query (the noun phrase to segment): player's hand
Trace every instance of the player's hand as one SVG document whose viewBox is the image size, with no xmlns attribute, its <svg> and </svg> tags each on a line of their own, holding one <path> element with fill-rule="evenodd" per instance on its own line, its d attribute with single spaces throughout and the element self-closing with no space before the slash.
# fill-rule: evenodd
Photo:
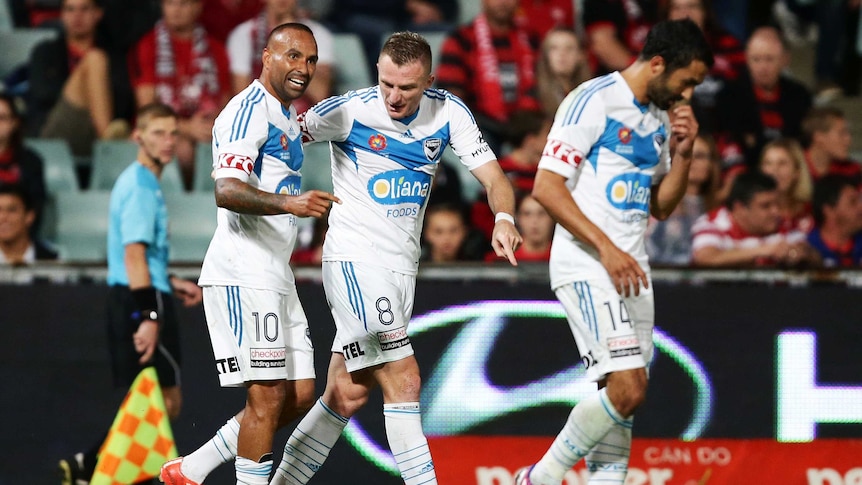
<svg viewBox="0 0 862 485">
<path fill-rule="evenodd" d="M 175 297 L 185 306 L 189 307 L 197 305 L 202 302 L 202 290 L 197 284 L 191 281 L 175 277 L 171 279 L 171 283 Z"/>
<path fill-rule="evenodd" d="M 636 260 L 630 255 L 613 246 L 600 252 L 600 260 L 610 276 L 618 294 L 627 297 L 632 296 L 632 291 L 635 296 L 639 295 L 642 284 L 645 289 L 649 287 L 647 276 Z"/>
<path fill-rule="evenodd" d="M 318 190 L 312 190 L 289 198 L 288 208 L 287 212 L 291 213 L 300 217 L 314 217 L 319 218 L 323 216 L 334 203 L 341 203 L 340 199 L 332 194 Z"/>
<path fill-rule="evenodd" d="M 158 343 L 158 339 L 159 327 L 158 323 L 152 320 L 144 320 L 139 325 L 138 329 L 133 335 L 133 342 L 135 350 L 141 355 L 139 362 L 142 365 L 147 363 L 151 360 Z"/>
<path fill-rule="evenodd" d="M 671 130 L 670 147 L 672 156 L 678 154 L 684 157 L 690 158 L 692 156 L 694 141 L 697 135 L 699 127 L 693 111 L 691 105 L 687 103 L 678 104 L 671 108 L 668 113 L 671 124 Z"/>
<path fill-rule="evenodd" d="M 501 220 L 496 222 L 493 231 L 491 244 L 497 256 L 501 258 L 506 258 L 512 266 L 517 266 L 517 261 L 513 253 L 524 240 L 512 223 L 506 220 Z"/>
</svg>

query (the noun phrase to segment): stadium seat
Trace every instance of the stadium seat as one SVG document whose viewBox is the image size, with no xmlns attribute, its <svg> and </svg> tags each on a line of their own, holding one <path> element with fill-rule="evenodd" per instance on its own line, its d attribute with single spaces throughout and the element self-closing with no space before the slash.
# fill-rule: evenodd
<svg viewBox="0 0 862 485">
<path fill-rule="evenodd" d="M 3 31 L 0 29 L 0 54 L 0 78 L 4 77 L 13 71 L 29 62 L 30 55 L 35 46 L 45 40 L 54 38 L 58 35 L 58 31 L 53 29 L 33 28 L 28 28 L 24 29 L 15 29 L 8 31 Z"/>
<path fill-rule="evenodd" d="M 126 140 L 98 140 L 94 142 L 91 173 L 90 175 L 89 190 L 104 191 L 111 191 L 117 178 L 128 165 L 136 160 L 138 147 L 136 143 Z M 175 161 L 165 166 L 161 179 L 161 185 L 164 192 L 179 192 L 183 191 L 182 179 L 178 165 Z"/>
<path fill-rule="evenodd" d="M 480 13 L 482 2 L 474 0 L 458 0 L 458 24 L 466 24 L 472 22 L 476 16 Z M 578 10 L 579 12 L 583 10 Z"/>
<path fill-rule="evenodd" d="M 0 32 L 7 32 L 13 30 L 14 26 L 13 22 L 11 9 L 8 0 L 2 0 L 0 3 Z"/>
<path fill-rule="evenodd" d="M 213 192 L 193 192 L 186 193 L 164 193 L 168 211 L 169 222 L 170 262 L 188 262 L 201 263 L 216 227 L 217 217 L 217 210 Z"/>
<path fill-rule="evenodd" d="M 442 44 L 449 33 L 445 31 L 439 31 L 437 32 L 421 32 L 421 34 L 428 42 L 431 48 L 432 56 L 432 68 L 431 72 L 435 73 L 441 57 Z"/>
<path fill-rule="evenodd" d="M 83 191 L 79 192 L 61 192 L 56 194 L 55 205 L 57 219 L 56 244 L 60 251 L 60 255 L 63 260 L 69 262 L 105 262 L 107 257 L 107 236 L 108 216 L 110 193 L 106 191 Z"/>
<path fill-rule="evenodd" d="M 76 192 L 80 190 L 76 172 L 74 158 L 66 140 L 60 139 L 27 138 L 24 142 L 26 146 L 40 155 L 44 163 L 44 175 L 47 193 L 52 194 L 68 191 Z"/>
<path fill-rule="evenodd" d="M 214 181 L 211 175 L 213 170 L 212 149 L 212 143 L 200 143 L 197 146 L 195 153 L 195 166 L 193 178 L 192 190 L 196 192 L 205 192 L 212 193 L 214 189 Z"/>
<path fill-rule="evenodd" d="M 304 159 L 301 171 L 302 175 L 301 189 L 303 192 L 314 189 L 327 191 L 331 193 L 333 189 L 331 168 L 329 143 L 323 142 L 318 142 L 304 145 Z"/>
<path fill-rule="evenodd" d="M 348 33 L 333 34 L 334 39 L 335 63 L 335 94 L 342 94 L 350 90 L 354 90 L 370 86 L 374 84 L 360 38 L 356 34 Z"/>
</svg>

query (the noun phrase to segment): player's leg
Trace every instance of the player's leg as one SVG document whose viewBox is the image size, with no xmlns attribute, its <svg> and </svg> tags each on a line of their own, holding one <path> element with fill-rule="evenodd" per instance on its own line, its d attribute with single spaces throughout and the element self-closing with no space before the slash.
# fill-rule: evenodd
<svg viewBox="0 0 862 485">
<path fill-rule="evenodd" d="M 422 429 L 420 399 L 421 382 L 418 364 L 414 356 L 411 355 L 398 361 L 387 363 L 373 373 L 383 392 L 384 402 L 384 420 L 388 442 L 402 477 L 407 485 L 436 483 L 436 474 L 427 440 Z"/>
<path fill-rule="evenodd" d="M 604 455 L 612 446 L 621 446 L 615 452 L 614 460 L 628 462 L 630 440 L 631 414 L 642 401 L 646 390 L 645 353 L 628 306 L 608 282 L 577 282 L 557 289 L 556 293 L 566 311 L 568 320 L 590 378 L 598 381 L 607 375 L 607 385 L 594 394 L 580 401 L 573 409 L 565 425 L 543 457 L 527 473 L 522 473 L 515 485 L 532 484 L 559 484 L 567 471 L 598 446 Z M 648 297 L 642 293 L 642 298 L 652 301 L 650 292 Z M 601 459 L 595 454 L 596 464 Z M 651 333 L 652 319 L 648 324 Z M 651 357 L 651 340 L 648 345 Z"/>
<path fill-rule="evenodd" d="M 346 368 L 343 354 L 333 352 L 329 366 L 326 388 L 322 397 L 318 399 L 294 430 L 286 443 L 281 461 L 272 480 L 271 485 L 297 485 L 306 484 L 319 469 L 327 458 L 349 420 L 367 401 L 368 395 L 375 384 L 372 374 L 367 370 L 360 371 L 351 375 Z"/>
</svg>

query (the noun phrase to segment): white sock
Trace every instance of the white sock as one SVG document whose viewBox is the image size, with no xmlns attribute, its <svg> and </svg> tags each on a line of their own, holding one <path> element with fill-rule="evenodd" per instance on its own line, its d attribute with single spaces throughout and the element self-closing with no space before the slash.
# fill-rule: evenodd
<svg viewBox="0 0 862 485">
<path fill-rule="evenodd" d="M 262 462 L 257 462 L 253 460 L 237 456 L 235 465 L 237 485 L 267 485 L 269 482 L 269 478 L 273 463 L 271 459 L 266 460 Z"/>
<path fill-rule="evenodd" d="M 616 425 L 631 426 L 615 409 L 607 396 L 606 389 L 603 388 L 597 393 L 588 397 L 577 404 L 573 409 L 564 427 L 554 441 L 550 448 L 535 466 L 530 474 L 531 481 L 536 485 L 560 484 L 566 472 L 570 469 L 581 459 Z"/>
<path fill-rule="evenodd" d="M 336 413 L 323 403 L 322 398 L 318 400 L 296 427 L 286 443 L 281 461 L 272 480 L 271 485 L 303 485 L 307 483 L 327 458 L 330 451 L 340 436 L 349 419 L 341 416 Z"/>
<path fill-rule="evenodd" d="M 436 484 L 436 474 L 427 441 L 422 430 L 420 408 L 420 402 L 384 404 L 384 422 L 388 441 L 405 485 Z"/>
<path fill-rule="evenodd" d="M 591 473 L 590 479 L 588 483 L 593 484 L 611 485 L 615 484 L 623 485 L 627 474 L 632 438 L 632 419 L 628 418 L 627 425 L 616 424 L 593 448 L 585 458 L 587 467 Z"/>
<path fill-rule="evenodd" d="M 220 465 L 236 458 L 238 435 L 240 424 L 233 416 L 218 431 L 211 439 L 199 448 L 184 458 L 181 464 L 181 471 L 188 478 L 198 483 L 202 483 L 211 472 Z"/>
</svg>

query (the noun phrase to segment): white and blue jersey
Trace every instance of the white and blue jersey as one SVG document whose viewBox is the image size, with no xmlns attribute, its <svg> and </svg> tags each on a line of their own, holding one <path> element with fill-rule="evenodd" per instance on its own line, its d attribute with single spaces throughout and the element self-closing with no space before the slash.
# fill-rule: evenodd
<svg viewBox="0 0 862 485">
<path fill-rule="evenodd" d="M 645 233 L 649 216 L 651 189 L 670 168 L 670 158 L 668 145 L 669 121 L 666 113 L 653 105 L 643 105 L 638 102 L 626 82 L 617 71 L 582 84 L 567 96 L 558 109 L 539 167 L 565 177 L 573 198 L 586 217 L 595 224 L 621 249 L 634 257 L 645 271 L 650 271 L 645 247 Z M 607 274 L 595 250 L 558 225 L 553 240 L 550 265 L 551 286 L 555 289 L 565 284 Z"/>
<path fill-rule="evenodd" d="M 146 244 L 146 258 L 150 277 L 153 287 L 165 293 L 171 293 L 168 272 L 169 244 L 168 239 L 168 216 L 165 202 L 158 179 L 154 173 L 136 161 L 124 170 L 115 182 L 110 198 L 107 242 L 108 262 L 107 284 L 128 286 L 129 282 L 125 262 L 125 247 L 130 244 L 141 243 Z"/>
<path fill-rule="evenodd" d="M 300 191 L 301 180 L 299 172 L 303 162 L 301 139 L 294 108 L 287 109 L 255 79 L 248 87 L 233 98 L 216 119 L 213 130 L 213 165 L 215 178 L 236 178 L 264 192 L 298 195 Z M 294 277 L 289 265 L 297 234 L 296 216 L 288 214 L 262 216 L 238 213 L 218 207 L 218 225 L 205 257 L 199 281 L 199 285 L 234 286 L 271 290 L 284 294 L 295 291 Z"/>
<path fill-rule="evenodd" d="M 466 167 L 471 170 L 497 158 L 483 138 L 470 111 L 459 98 L 443 90 L 425 90 L 418 111 L 406 119 L 396 120 L 389 117 L 379 85 L 323 100 L 300 117 L 300 125 L 307 142 L 330 141 L 334 193 L 343 203 L 333 205 L 323 251 L 323 261 L 359 261 L 405 274 L 416 275 L 420 252 L 420 238 L 425 211 L 433 179 L 445 147 L 450 145 Z"/>
</svg>

